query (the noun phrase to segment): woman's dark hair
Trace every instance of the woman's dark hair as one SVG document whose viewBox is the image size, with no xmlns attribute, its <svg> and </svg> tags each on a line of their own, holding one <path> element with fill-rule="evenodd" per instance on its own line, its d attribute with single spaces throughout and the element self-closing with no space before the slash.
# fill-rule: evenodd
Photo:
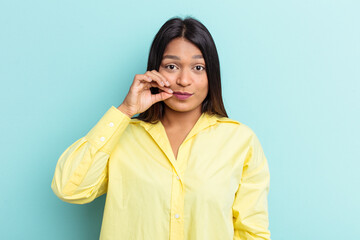
<svg viewBox="0 0 360 240">
<path fill-rule="evenodd" d="M 191 17 L 187 17 L 183 20 L 177 16 L 168 20 L 160 29 L 153 40 L 150 50 L 148 60 L 147 71 L 155 70 L 158 71 L 161 63 L 164 51 L 170 41 L 176 38 L 184 38 L 191 42 L 198 47 L 204 57 L 208 82 L 208 93 L 202 104 L 201 111 L 209 113 L 210 115 L 217 114 L 224 117 L 228 117 L 223 103 L 221 89 L 220 65 L 217 50 L 213 39 L 209 31 L 201 22 L 196 19 Z M 165 105 L 164 101 L 161 101 L 154 104 L 148 109 L 134 118 L 136 118 L 151 123 L 155 123 L 163 117 Z M 151 88 L 151 93 L 158 93 L 159 88 Z"/>
</svg>

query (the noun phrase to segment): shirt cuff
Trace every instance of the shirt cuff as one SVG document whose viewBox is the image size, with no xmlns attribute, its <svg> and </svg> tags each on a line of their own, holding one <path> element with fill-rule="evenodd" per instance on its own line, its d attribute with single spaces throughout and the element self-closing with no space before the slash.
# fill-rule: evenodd
<svg viewBox="0 0 360 240">
<path fill-rule="evenodd" d="M 119 140 L 122 134 L 132 119 L 115 107 L 111 106 L 108 110 L 92 129 L 88 132 L 85 138 L 92 144 L 100 151 L 106 152 L 110 154 Z"/>
</svg>

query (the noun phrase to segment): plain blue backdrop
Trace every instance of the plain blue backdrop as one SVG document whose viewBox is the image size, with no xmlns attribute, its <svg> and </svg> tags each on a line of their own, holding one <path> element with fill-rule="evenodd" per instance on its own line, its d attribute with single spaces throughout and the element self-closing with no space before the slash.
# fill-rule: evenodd
<svg viewBox="0 0 360 240">
<path fill-rule="evenodd" d="M 360 198 L 359 188 L 360 182 L 359 102 L 360 60 L 360 1 L 341 0 L 335 1 L 328 0 L 226 1 L 115 1 L 105 0 L 99 1 L 39 0 L 29 1 L 9 0 L 0 2 L 0 61 L 1 99 L 0 231 L 0 239 L 50 239 L 54 240 L 73 239 L 99 239 L 105 195 L 86 205 L 74 205 L 63 202 L 54 195 L 50 187 L 57 160 L 65 149 L 91 129 L 111 105 L 119 106 L 126 95 L 135 74 L 145 72 L 150 45 L 157 31 L 166 20 L 174 16 L 192 16 L 202 21 L 212 34 L 219 52 L 225 106 L 230 117 L 250 126 L 260 139 L 269 163 L 271 178 L 269 201 L 270 228 L 273 240 L 355 239 L 359 234 Z"/>
</svg>

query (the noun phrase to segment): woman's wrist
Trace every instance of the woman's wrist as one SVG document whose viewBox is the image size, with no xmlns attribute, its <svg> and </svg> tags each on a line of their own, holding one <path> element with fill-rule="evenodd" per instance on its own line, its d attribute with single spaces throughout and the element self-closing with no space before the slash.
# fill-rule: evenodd
<svg viewBox="0 0 360 240">
<path fill-rule="evenodd" d="M 136 114 L 131 113 L 131 111 L 123 104 L 121 104 L 117 109 L 119 110 L 130 118 L 134 115 Z"/>
</svg>

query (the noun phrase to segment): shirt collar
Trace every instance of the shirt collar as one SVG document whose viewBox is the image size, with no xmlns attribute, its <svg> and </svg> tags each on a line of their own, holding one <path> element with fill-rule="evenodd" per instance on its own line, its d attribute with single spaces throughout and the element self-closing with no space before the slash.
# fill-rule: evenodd
<svg viewBox="0 0 360 240">
<path fill-rule="evenodd" d="M 178 168 L 179 164 L 175 159 L 172 149 L 167 137 L 165 129 L 163 125 L 160 120 L 154 124 L 150 123 L 137 119 L 131 119 L 130 124 L 140 124 L 149 134 L 154 140 L 161 150 L 162 150 L 174 167 L 176 172 L 181 175 L 180 169 Z M 193 137 L 203 130 L 211 126 L 218 124 L 228 122 L 239 123 L 235 121 L 228 118 L 217 115 L 210 115 L 207 113 L 202 113 L 201 115 L 185 139 L 182 144 Z"/>
<path fill-rule="evenodd" d="M 225 117 L 215 114 L 212 115 L 205 112 L 201 114 L 201 115 L 188 135 L 184 141 L 184 142 L 198 133 L 203 130 L 211 126 L 221 123 L 231 123 L 240 124 L 238 121 Z M 131 119 L 131 123 L 135 124 L 139 124 L 148 132 L 152 135 L 154 135 L 151 133 L 158 132 L 164 130 L 165 130 L 163 125 L 160 120 L 155 124 L 142 121 L 143 120 L 135 119 Z"/>
</svg>

